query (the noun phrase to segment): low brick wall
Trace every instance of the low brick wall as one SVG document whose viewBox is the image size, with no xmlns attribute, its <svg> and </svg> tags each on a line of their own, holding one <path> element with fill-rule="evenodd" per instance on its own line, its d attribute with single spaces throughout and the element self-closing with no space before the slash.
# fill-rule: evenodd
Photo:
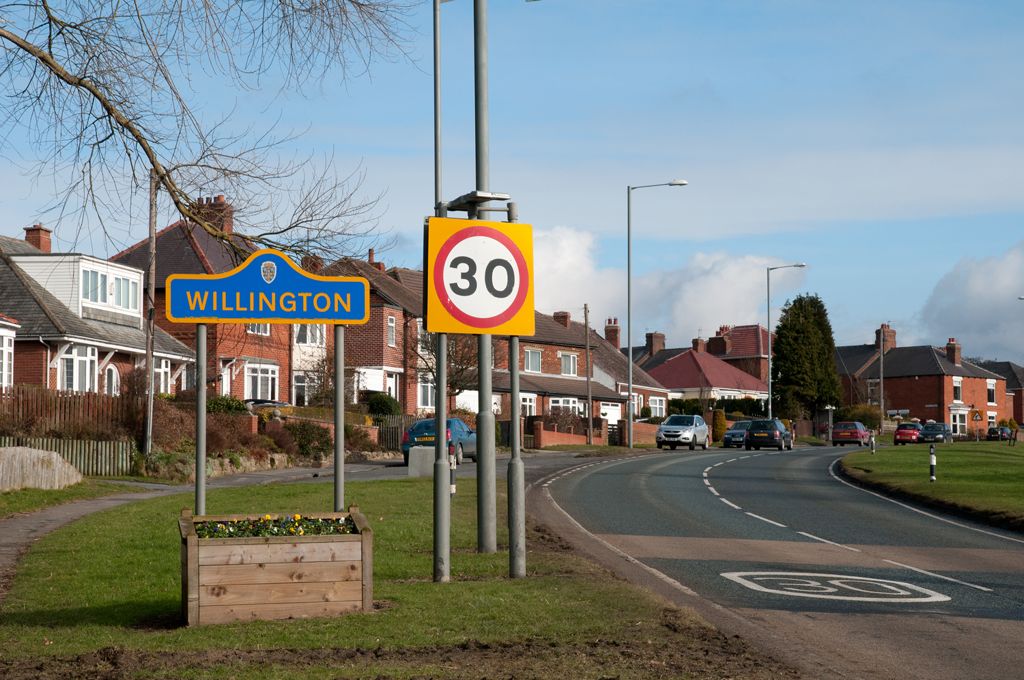
<svg viewBox="0 0 1024 680">
<path fill-rule="evenodd" d="M 633 422 L 633 429 L 634 447 L 652 447 L 656 445 L 656 433 L 659 425 L 648 423 L 641 423 Z M 628 430 L 628 423 L 624 420 L 620 420 L 618 424 L 620 432 L 623 433 L 624 441 Z"/>
<path fill-rule="evenodd" d="M 307 418 L 292 416 L 287 416 L 282 419 L 272 419 L 267 422 L 265 427 L 268 430 L 283 428 L 285 421 L 308 422 L 317 425 L 327 430 L 330 434 L 333 441 L 335 428 L 333 421 L 325 421 Z M 345 422 L 351 427 L 362 431 L 366 433 L 369 440 L 375 446 L 379 445 L 379 427 L 372 425 L 368 425 Z"/>
<path fill-rule="evenodd" d="M 547 446 L 566 445 L 587 445 L 587 436 L 585 431 L 581 434 L 566 432 L 560 432 L 552 430 L 545 430 L 542 422 L 538 420 L 533 423 L 533 448 L 541 449 Z M 602 421 L 602 427 L 593 431 L 593 446 L 607 446 L 607 426 L 606 421 Z"/>
</svg>

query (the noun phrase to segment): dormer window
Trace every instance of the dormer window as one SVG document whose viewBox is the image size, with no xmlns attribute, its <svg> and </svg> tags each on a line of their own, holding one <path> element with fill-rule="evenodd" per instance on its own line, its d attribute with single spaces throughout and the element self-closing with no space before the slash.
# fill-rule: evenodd
<svg viewBox="0 0 1024 680">
<path fill-rule="evenodd" d="M 106 304 L 107 300 L 107 275 L 94 270 L 84 269 L 82 279 L 82 299 L 88 301 L 95 303 Z"/>
<path fill-rule="evenodd" d="M 111 276 L 106 272 L 85 268 L 82 272 L 82 278 L 81 297 L 83 301 L 99 305 L 112 306 L 125 311 L 137 312 L 139 308 L 139 298 L 140 290 L 138 281 L 130 277 L 115 275 Z"/>
</svg>

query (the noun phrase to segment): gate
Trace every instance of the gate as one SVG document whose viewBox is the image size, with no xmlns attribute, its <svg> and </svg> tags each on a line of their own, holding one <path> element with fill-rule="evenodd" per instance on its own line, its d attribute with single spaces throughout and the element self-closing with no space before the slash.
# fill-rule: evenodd
<svg viewBox="0 0 1024 680">
<path fill-rule="evenodd" d="M 372 417 L 373 425 L 378 426 L 378 444 L 383 450 L 392 451 L 401 451 L 402 436 L 412 423 L 421 418 L 410 415 L 377 415 Z"/>
</svg>

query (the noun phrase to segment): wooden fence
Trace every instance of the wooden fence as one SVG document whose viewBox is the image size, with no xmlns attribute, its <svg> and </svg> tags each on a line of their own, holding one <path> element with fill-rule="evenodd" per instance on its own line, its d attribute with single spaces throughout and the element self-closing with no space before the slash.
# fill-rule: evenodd
<svg viewBox="0 0 1024 680">
<path fill-rule="evenodd" d="M 132 461 L 135 450 L 134 443 L 126 441 L 96 441 L 25 437 L 0 436 L 0 447 L 26 447 L 56 452 L 83 475 L 90 476 L 125 476 L 132 473 Z"/>
<path fill-rule="evenodd" d="M 19 434 L 30 435 L 57 432 L 71 436 L 84 436 L 88 438 L 95 433 L 98 439 L 114 431 L 131 432 L 141 424 L 141 399 L 92 393 L 79 393 L 48 390 L 35 385 L 16 385 L 0 391 L 0 420 L 7 426 L 3 429 L 14 430 Z"/>
</svg>

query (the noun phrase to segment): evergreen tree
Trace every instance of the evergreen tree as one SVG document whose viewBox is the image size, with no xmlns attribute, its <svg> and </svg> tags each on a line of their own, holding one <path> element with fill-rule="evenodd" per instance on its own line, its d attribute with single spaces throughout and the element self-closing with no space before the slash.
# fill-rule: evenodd
<svg viewBox="0 0 1024 680">
<path fill-rule="evenodd" d="M 773 412 L 780 416 L 798 418 L 813 415 L 818 409 L 830 404 L 839 404 L 840 384 L 834 361 L 835 347 L 832 329 L 824 304 L 817 295 L 802 295 L 789 302 L 783 309 L 776 331 L 772 369 L 773 393 Z"/>
</svg>

